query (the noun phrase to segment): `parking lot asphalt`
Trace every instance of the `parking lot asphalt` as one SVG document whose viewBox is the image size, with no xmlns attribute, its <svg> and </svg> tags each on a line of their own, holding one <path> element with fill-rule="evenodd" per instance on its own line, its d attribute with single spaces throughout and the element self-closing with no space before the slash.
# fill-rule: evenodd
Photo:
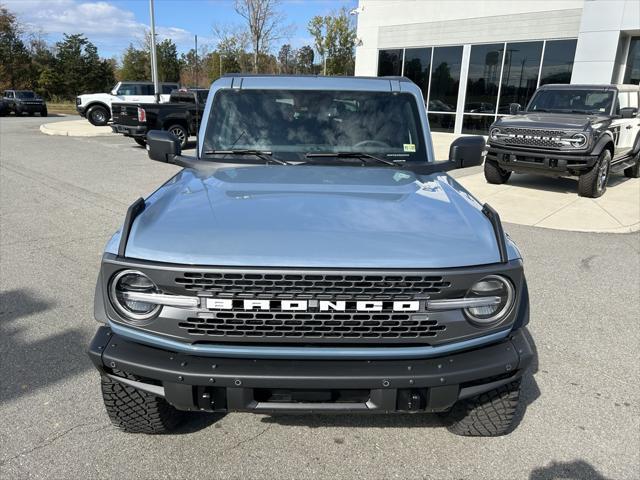
<svg viewBox="0 0 640 480">
<path fill-rule="evenodd" d="M 147 195 L 178 169 L 147 160 L 144 150 L 124 137 L 81 138 L 46 136 L 38 131 L 43 118 L 0 118 L 0 419 L 0 478 L 137 478 L 402 478 L 443 479 L 640 479 L 640 336 L 638 326 L 640 307 L 640 234 L 577 233 L 506 224 L 505 228 L 522 249 L 531 297 L 531 336 L 538 352 L 533 370 L 524 380 L 524 400 L 516 430 L 500 438 L 465 438 L 451 435 L 433 415 L 372 416 L 269 416 L 235 413 L 220 417 L 197 415 L 178 435 L 150 436 L 123 434 L 110 425 L 102 405 L 98 376 L 84 352 L 97 326 L 92 316 L 94 287 L 103 246 L 122 221 L 128 205 L 139 196 Z"/>
</svg>

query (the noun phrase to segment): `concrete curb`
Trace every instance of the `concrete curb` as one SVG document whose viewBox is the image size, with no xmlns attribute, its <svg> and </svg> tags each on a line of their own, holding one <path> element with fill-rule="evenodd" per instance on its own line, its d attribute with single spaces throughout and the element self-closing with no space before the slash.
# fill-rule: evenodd
<svg viewBox="0 0 640 480">
<path fill-rule="evenodd" d="M 110 127 L 98 127 L 91 125 L 87 120 L 74 120 L 70 121 L 66 121 L 43 124 L 39 127 L 41 132 L 48 135 L 61 136 L 84 137 L 111 136 L 115 136 Z"/>
</svg>

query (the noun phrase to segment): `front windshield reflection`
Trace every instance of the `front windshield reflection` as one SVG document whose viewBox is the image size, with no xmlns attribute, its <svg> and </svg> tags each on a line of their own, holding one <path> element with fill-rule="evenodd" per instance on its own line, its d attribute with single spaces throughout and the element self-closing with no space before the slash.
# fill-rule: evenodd
<svg viewBox="0 0 640 480">
<path fill-rule="evenodd" d="M 304 154 L 318 152 L 360 152 L 401 161 L 426 161 L 426 151 L 415 97 L 408 93 L 272 90 L 219 90 L 214 99 L 204 141 L 204 151 L 252 150 L 269 151 L 279 158 L 289 160 L 304 160 Z"/>
</svg>

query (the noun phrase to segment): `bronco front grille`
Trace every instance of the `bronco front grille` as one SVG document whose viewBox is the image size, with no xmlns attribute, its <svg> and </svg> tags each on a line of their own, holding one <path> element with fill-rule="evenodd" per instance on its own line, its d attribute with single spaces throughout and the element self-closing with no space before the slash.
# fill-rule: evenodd
<svg viewBox="0 0 640 480">
<path fill-rule="evenodd" d="M 247 311 L 243 312 L 214 312 L 205 317 L 190 317 L 177 325 L 190 335 L 208 337 L 246 338 L 317 339 L 389 339 L 410 338 L 421 339 L 434 337 L 446 328 L 435 320 L 430 319 L 424 314 L 417 314 L 341 312 L 322 313 L 312 312 L 268 312 Z"/>
<path fill-rule="evenodd" d="M 500 138 L 501 142 L 510 145 L 517 145 L 537 147 L 559 148 L 563 146 L 559 140 L 567 136 L 566 132 L 559 130 L 533 129 L 511 128 L 501 128 L 501 133 L 505 135 Z"/>
<path fill-rule="evenodd" d="M 190 292 L 207 292 L 219 297 L 285 299 L 295 298 L 299 299 L 376 300 L 392 299 L 399 300 L 424 298 L 428 295 L 438 294 L 443 289 L 450 287 L 450 283 L 440 276 L 418 275 L 371 275 L 262 273 L 186 272 L 174 278 L 176 285 Z"/>
</svg>

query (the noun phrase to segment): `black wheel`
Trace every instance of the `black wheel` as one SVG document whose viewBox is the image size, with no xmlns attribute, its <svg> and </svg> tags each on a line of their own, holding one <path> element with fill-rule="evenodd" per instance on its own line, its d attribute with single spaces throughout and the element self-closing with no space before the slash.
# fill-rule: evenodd
<svg viewBox="0 0 640 480">
<path fill-rule="evenodd" d="M 632 178 L 639 178 L 640 176 L 640 150 L 635 156 L 635 164 L 632 166 L 625 169 L 624 172 L 625 177 Z"/>
<path fill-rule="evenodd" d="M 34 116 L 34 113 L 36 112 L 30 111 L 28 112 L 28 116 Z"/>
<path fill-rule="evenodd" d="M 167 131 L 175 136 L 179 140 L 182 150 L 186 147 L 188 140 L 188 133 L 185 127 L 179 124 L 168 126 Z"/>
<path fill-rule="evenodd" d="M 499 436 L 509 432 L 519 402 L 520 388 L 520 379 L 476 397 L 457 402 L 448 414 L 442 415 L 449 431 L 455 434 L 465 436 Z"/>
<path fill-rule="evenodd" d="M 43 108 L 40 112 L 40 116 L 42 117 L 46 117 L 48 116 L 48 112 L 47 108 Z"/>
<path fill-rule="evenodd" d="M 135 143 L 142 147 L 146 147 L 146 140 L 145 138 L 137 137 L 132 138 L 134 139 Z"/>
<path fill-rule="evenodd" d="M 92 125 L 97 126 L 106 126 L 110 116 L 108 110 L 102 106 L 98 105 L 90 108 L 87 113 L 87 118 Z"/>
<path fill-rule="evenodd" d="M 168 433 L 176 429 L 185 420 L 185 413 L 177 410 L 163 399 L 121 383 L 103 375 L 101 379 L 101 387 L 104 404 L 109 417 L 113 425 L 126 432 L 133 433 L 142 433 L 153 434 Z M 138 380 L 134 375 L 123 374 L 127 379 Z"/>
<path fill-rule="evenodd" d="M 610 172 L 611 152 L 606 148 L 600 155 L 595 165 L 588 171 L 579 176 L 578 189 L 578 194 L 581 196 L 591 198 L 597 198 L 603 195 L 606 190 Z"/>
<path fill-rule="evenodd" d="M 486 160 L 484 164 L 484 176 L 488 183 L 495 184 L 502 184 L 507 182 L 511 175 L 510 171 L 503 170 L 495 161 L 490 160 Z"/>
</svg>

